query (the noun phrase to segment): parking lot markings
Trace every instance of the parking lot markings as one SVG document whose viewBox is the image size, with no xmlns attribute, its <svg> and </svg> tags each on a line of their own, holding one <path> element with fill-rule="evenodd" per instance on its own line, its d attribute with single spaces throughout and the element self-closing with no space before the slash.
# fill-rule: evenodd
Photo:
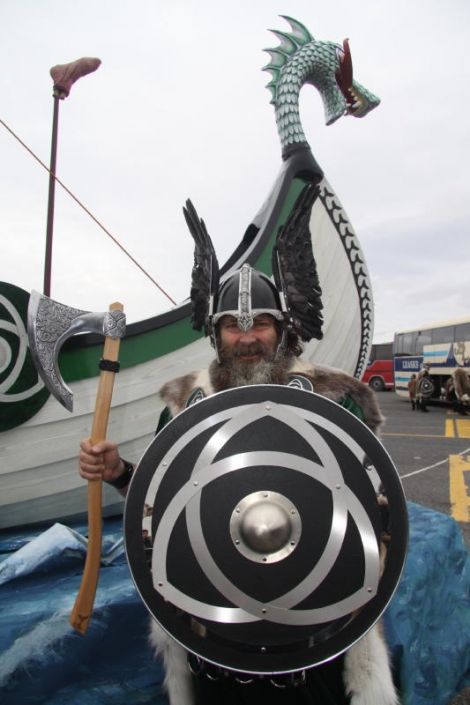
<svg viewBox="0 0 470 705">
<path fill-rule="evenodd" d="M 469 455 L 464 458 L 458 455 L 449 455 L 449 472 L 450 492 L 451 514 L 454 519 L 461 522 L 469 522 L 470 518 L 470 498 L 466 485 L 466 473 L 470 473 L 470 468 Z"/>
<path fill-rule="evenodd" d="M 455 430 L 454 419 L 452 418 L 447 418 L 445 421 L 445 436 L 448 437 L 455 437 Z"/>
<path fill-rule="evenodd" d="M 461 438 L 470 438 L 470 420 L 466 419 L 458 419 L 455 421 L 457 428 L 457 435 Z"/>
</svg>

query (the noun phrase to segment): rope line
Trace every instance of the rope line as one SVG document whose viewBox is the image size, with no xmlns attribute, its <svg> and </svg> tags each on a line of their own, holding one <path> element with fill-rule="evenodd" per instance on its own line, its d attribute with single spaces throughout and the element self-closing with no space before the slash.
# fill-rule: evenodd
<svg viewBox="0 0 470 705">
<path fill-rule="evenodd" d="M 124 253 L 141 271 L 160 291 L 174 306 L 177 303 L 139 263 L 129 252 L 90 211 L 68 188 L 48 167 L 15 133 L 0 117 L 0 122 L 10 133 L 30 154 L 54 179 L 66 192 L 87 214 L 113 241 Z"/>
<path fill-rule="evenodd" d="M 443 464 L 448 462 L 448 457 L 442 460 L 435 463 L 426 467 L 415 470 L 408 473 L 400 476 L 400 479 L 405 479 L 407 478 L 435 468 Z M 470 448 L 468 448 L 455 455 L 462 456 L 470 452 Z"/>
</svg>

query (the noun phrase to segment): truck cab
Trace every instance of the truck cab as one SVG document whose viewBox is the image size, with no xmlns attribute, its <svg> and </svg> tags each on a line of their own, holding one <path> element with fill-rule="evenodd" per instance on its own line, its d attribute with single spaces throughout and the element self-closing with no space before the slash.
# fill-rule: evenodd
<svg viewBox="0 0 470 705">
<path fill-rule="evenodd" d="M 376 359 L 374 360 L 370 360 L 364 373 L 362 379 L 362 381 L 370 386 L 373 390 L 377 392 L 392 389 L 394 388 L 394 377 L 393 360 L 387 359 Z"/>
</svg>

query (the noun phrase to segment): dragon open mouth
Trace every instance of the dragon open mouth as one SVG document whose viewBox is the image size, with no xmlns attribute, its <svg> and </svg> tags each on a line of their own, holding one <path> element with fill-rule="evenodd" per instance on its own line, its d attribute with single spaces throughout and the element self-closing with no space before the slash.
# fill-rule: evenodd
<svg viewBox="0 0 470 705">
<path fill-rule="evenodd" d="M 361 117 L 367 113 L 370 109 L 370 105 L 366 98 L 357 91 L 353 84 L 353 74 L 352 59 L 348 39 L 343 40 L 343 50 L 338 47 L 337 52 L 339 63 L 339 67 L 335 75 L 337 83 L 346 101 L 347 107 L 346 113 L 357 117 Z"/>
</svg>

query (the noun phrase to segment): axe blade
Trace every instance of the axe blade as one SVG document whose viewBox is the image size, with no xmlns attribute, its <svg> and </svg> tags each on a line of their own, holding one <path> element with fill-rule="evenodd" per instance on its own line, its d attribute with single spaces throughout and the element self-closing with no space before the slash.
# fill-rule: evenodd
<svg viewBox="0 0 470 705">
<path fill-rule="evenodd" d="M 58 363 L 59 352 L 64 342 L 73 335 L 80 332 L 93 332 L 114 338 L 123 338 L 125 331 L 125 314 L 121 311 L 109 311 L 101 313 L 93 313 L 70 307 L 54 300 L 36 291 L 32 291 L 28 308 L 28 330 L 29 346 L 38 372 L 46 386 L 56 399 L 69 411 L 73 411 L 73 393 L 63 380 Z"/>
</svg>

